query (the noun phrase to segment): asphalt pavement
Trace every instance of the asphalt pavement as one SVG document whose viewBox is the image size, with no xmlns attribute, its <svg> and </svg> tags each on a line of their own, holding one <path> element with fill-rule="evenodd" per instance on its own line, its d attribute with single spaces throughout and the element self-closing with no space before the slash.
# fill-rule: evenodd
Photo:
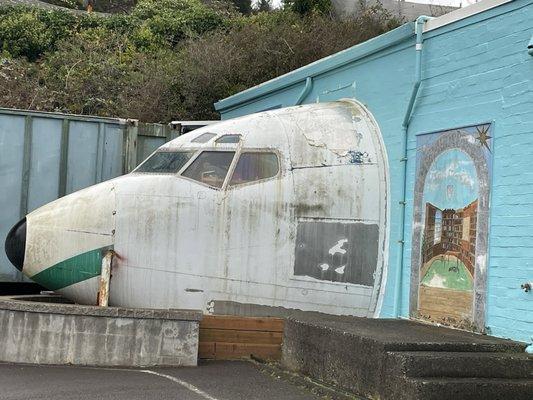
<svg viewBox="0 0 533 400">
<path fill-rule="evenodd" d="M 313 400 L 319 398 L 307 390 L 271 375 L 264 373 L 253 363 L 244 361 L 240 362 L 221 361 L 202 363 L 197 367 L 131 369 L 78 367 L 72 366 L 45 366 L 10 364 L 0 364 L 0 400 L 27 400 L 32 399 L 55 400 L 91 399 L 120 400 L 152 399 L 163 400 L 238 400 L 242 399 L 271 400 Z"/>
</svg>

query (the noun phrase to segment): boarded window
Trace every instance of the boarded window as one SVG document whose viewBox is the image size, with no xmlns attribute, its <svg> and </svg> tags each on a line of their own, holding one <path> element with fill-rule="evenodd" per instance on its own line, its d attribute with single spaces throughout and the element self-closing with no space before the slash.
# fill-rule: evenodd
<svg viewBox="0 0 533 400">
<path fill-rule="evenodd" d="M 225 179 L 235 153 L 236 152 L 206 151 L 199 155 L 189 167 L 184 171 L 183 176 L 203 183 L 216 188 L 221 188 Z"/>
<path fill-rule="evenodd" d="M 207 142 L 216 136 L 216 134 L 212 133 L 203 133 L 191 141 L 191 142 L 198 143 L 205 143 Z"/>
<path fill-rule="evenodd" d="M 279 164 L 277 154 L 270 152 L 249 152 L 241 154 L 241 155 L 230 182 L 230 186 L 256 181 L 273 177 L 277 175 L 279 171 Z"/>
<path fill-rule="evenodd" d="M 378 225 L 347 221 L 340 222 L 312 220 L 314 221 L 298 221 L 297 232 L 294 271 L 294 276 L 305 276 L 324 281 L 359 284 L 367 286 L 374 286 L 374 274 L 376 270 L 378 259 L 379 230 Z"/>
<path fill-rule="evenodd" d="M 158 151 L 150 157 L 135 170 L 135 172 L 160 173 L 177 173 L 188 161 L 195 152 L 180 152 Z"/>
<path fill-rule="evenodd" d="M 232 134 L 230 135 L 226 135 L 222 136 L 216 140 L 216 143 L 239 143 L 241 137 L 240 135 Z"/>
</svg>

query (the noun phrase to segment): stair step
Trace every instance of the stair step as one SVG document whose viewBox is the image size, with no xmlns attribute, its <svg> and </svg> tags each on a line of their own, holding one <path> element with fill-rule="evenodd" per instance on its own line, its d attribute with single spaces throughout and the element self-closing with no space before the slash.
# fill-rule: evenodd
<svg viewBox="0 0 533 400">
<path fill-rule="evenodd" d="M 486 400 L 531 400 L 533 397 L 533 379 L 499 379 L 477 378 L 407 378 L 404 384 L 395 399 L 424 400 L 477 400 L 481 399 Z"/>
<path fill-rule="evenodd" d="M 524 343 L 500 340 L 501 341 L 490 341 L 479 334 L 480 338 L 478 342 L 474 341 L 450 340 L 436 341 L 422 341 L 418 342 L 412 341 L 385 343 L 383 348 L 387 351 L 424 352 L 470 352 L 475 353 L 484 352 L 495 353 L 493 352 L 514 353 L 520 353 L 525 351 L 526 346 Z M 480 340 L 485 339 L 485 342 Z"/>
<path fill-rule="evenodd" d="M 483 378 L 533 379 L 533 356 L 526 353 L 478 352 L 389 352 L 387 356 L 394 373 L 410 377 L 429 377 Z"/>
</svg>

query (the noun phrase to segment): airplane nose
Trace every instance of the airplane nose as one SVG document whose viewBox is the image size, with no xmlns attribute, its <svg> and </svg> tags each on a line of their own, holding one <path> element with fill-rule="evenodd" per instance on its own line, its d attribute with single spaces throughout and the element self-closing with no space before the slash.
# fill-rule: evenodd
<svg viewBox="0 0 533 400">
<path fill-rule="evenodd" d="M 6 238 L 5 245 L 5 251 L 8 258 L 13 265 L 20 271 L 22 271 L 24 262 L 25 255 L 26 237 L 26 217 L 17 223 L 9 232 Z"/>
</svg>

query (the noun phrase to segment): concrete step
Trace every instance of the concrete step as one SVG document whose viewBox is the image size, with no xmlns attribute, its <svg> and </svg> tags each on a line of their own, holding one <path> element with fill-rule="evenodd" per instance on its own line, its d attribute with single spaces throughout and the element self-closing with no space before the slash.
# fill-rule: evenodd
<svg viewBox="0 0 533 400">
<path fill-rule="evenodd" d="M 529 379 L 498 379 L 476 378 L 407 378 L 405 382 L 395 396 L 390 398 L 397 400 L 494 400 L 531 400 L 533 397 L 533 380 Z"/>
<path fill-rule="evenodd" d="M 526 344 L 461 331 L 420 324 L 411 321 L 391 320 L 381 320 L 304 314 L 286 319 L 284 334 L 282 363 L 285 367 L 366 398 L 386 400 L 446 399 L 459 400 L 472 399 L 533 400 L 533 378 L 531 374 L 531 361 L 525 353 Z"/>
<path fill-rule="evenodd" d="M 533 379 L 533 356 L 523 353 L 481 352 L 387 352 L 387 363 L 391 368 L 391 372 L 400 376 L 414 377 L 487 378 L 528 379 Z"/>
</svg>

